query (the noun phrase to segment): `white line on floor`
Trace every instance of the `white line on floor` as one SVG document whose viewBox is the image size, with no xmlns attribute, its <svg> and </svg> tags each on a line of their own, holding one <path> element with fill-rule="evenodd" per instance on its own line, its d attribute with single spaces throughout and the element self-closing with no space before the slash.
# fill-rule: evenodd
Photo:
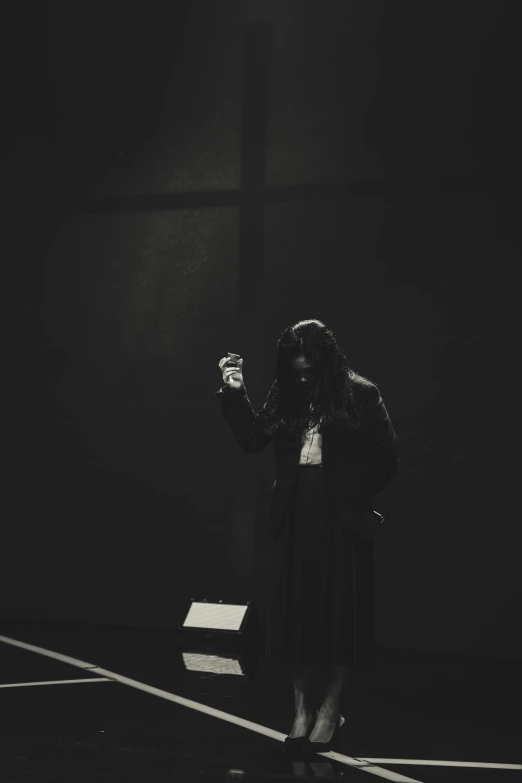
<svg viewBox="0 0 522 783">
<path fill-rule="evenodd" d="M 95 677 L 97 678 L 88 678 L 64 680 L 52 681 L 24 682 L 26 683 L 14 683 L 0 684 L 0 688 L 11 688 L 46 685 L 59 685 L 77 683 L 109 682 L 113 681 L 108 678 Z"/>
<path fill-rule="evenodd" d="M 94 664 L 84 662 L 80 660 L 58 653 L 39 647 L 7 637 L 0 635 L 0 642 L 4 642 L 11 645 L 49 657 L 62 662 L 67 663 L 78 668 L 87 669 L 95 668 Z"/>
<path fill-rule="evenodd" d="M 475 762 L 445 761 L 441 760 L 436 760 L 385 758 L 368 758 L 365 760 L 374 763 L 405 765 L 431 766 L 450 767 L 478 768 L 493 769 L 505 769 L 522 770 L 522 764 L 509 764 L 497 763 Z"/>
<path fill-rule="evenodd" d="M 1 642 L 40 654 L 82 669 L 88 669 L 109 679 L 158 697 L 253 731 L 282 742 L 286 735 L 264 726 L 171 693 L 71 657 L 0 635 Z M 508 765 L 479 763 L 424 761 L 389 759 L 368 759 L 354 758 L 332 751 L 325 754 L 319 754 L 344 764 L 397 783 L 423 783 L 420 781 L 374 765 L 375 762 L 391 764 L 413 764 L 441 766 L 472 766 L 488 768 L 521 769 L 522 765 Z"/>
</svg>

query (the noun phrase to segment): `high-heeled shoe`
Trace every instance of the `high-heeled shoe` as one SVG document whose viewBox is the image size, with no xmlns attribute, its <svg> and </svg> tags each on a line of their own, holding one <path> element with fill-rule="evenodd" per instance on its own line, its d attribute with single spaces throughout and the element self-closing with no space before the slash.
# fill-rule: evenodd
<svg viewBox="0 0 522 783">
<path fill-rule="evenodd" d="M 303 744 L 307 739 L 313 728 L 314 724 L 313 721 L 305 736 L 297 737 L 293 737 L 287 736 L 284 741 L 283 749 L 285 752 L 296 753 L 300 753 Z"/>
<path fill-rule="evenodd" d="M 308 756 L 317 753 L 323 753 L 328 752 L 333 749 L 333 746 L 336 745 L 339 738 L 339 732 L 345 722 L 345 719 L 341 714 L 337 723 L 331 738 L 328 742 L 321 742 L 311 741 L 308 734 L 304 739 L 300 747 L 301 754 Z"/>
<path fill-rule="evenodd" d="M 298 737 L 293 737 L 287 736 L 284 741 L 283 750 L 290 753 L 296 753 L 300 751 L 302 746 L 304 742 L 307 738 L 306 736 Z"/>
</svg>

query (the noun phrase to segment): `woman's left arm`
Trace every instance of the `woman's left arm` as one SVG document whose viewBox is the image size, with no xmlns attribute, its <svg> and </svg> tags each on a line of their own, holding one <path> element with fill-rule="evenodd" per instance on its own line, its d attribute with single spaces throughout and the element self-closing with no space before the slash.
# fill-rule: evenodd
<svg viewBox="0 0 522 783">
<path fill-rule="evenodd" d="M 369 457 L 368 466 L 368 473 L 365 481 L 364 492 L 365 496 L 370 497 L 382 491 L 399 468 L 399 452 L 396 434 L 377 385 L 372 385 L 369 389 L 363 408 L 361 431 L 363 446 Z"/>
</svg>

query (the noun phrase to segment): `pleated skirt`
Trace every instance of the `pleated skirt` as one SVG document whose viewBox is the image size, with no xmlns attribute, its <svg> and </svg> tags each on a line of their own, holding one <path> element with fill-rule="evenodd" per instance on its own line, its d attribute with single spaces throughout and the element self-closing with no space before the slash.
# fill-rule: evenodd
<svg viewBox="0 0 522 783">
<path fill-rule="evenodd" d="M 356 669 L 373 669 L 375 665 L 374 607 L 374 541 L 346 528 L 328 503 L 322 466 L 300 466 L 282 531 L 274 541 L 270 564 L 268 618 L 265 654 L 269 661 L 282 665 L 315 664 L 344 664 Z"/>
</svg>

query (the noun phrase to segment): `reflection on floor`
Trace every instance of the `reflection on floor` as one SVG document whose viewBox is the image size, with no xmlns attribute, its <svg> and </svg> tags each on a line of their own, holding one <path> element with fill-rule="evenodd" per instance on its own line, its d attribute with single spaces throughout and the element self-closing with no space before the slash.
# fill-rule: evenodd
<svg viewBox="0 0 522 783">
<path fill-rule="evenodd" d="M 0 622 L 0 780 L 5 781 L 122 781 L 267 781 L 320 778 L 324 780 L 383 780 L 461 783 L 478 780 L 509 782 L 520 776 L 522 756 L 518 697 L 522 690 L 522 666 L 516 662 L 380 650 L 376 672 L 352 675 L 343 697 L 342 713 L 346 717 L 337 752 L 305 760 L 289 758 L 281 749 L 293 721 L 293 695 L 289 673 L 268 664 L 260 654 L 186 648 L 174 632 L 119 629 L 7 620 Z"/>
</svg>

